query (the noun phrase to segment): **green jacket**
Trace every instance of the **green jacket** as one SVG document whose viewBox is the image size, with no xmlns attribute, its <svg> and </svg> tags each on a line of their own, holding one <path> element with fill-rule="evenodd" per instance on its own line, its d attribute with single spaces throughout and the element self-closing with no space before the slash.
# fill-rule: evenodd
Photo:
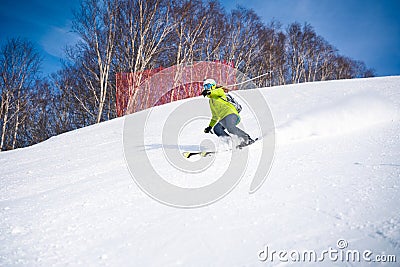
<svg viewBox="0 0 400 267">
<path fill-rule="evenodd" d="M 211 90 L 211 93 L 207 96 L 211 99 L 209 99 L 210 108 L 212 113 L 212 117 L 209 126 L 214 127 L 217 122 L 221 120 L 225 117 L 230 114 L 236 114 L 238 117 L 238 123 L 240 119 L 240 118 L 238 113 L 235 107 L 230 103 L 227 100 L 224 90 L 221 88 L 222 87 Z"/>
</svg>

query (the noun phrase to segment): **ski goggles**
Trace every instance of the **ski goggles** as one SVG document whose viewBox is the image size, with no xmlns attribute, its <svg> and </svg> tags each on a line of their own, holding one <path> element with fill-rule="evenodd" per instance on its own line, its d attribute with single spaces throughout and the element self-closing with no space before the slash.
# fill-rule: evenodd
<svg viewBox="0 0 400 267">
<path fill-rule="evenodd" d="M 210 90 L 212 88 L 212 84 L 211 84 L 207 83 L 209 84 L 204 84 L 204 89 L 206 90 Z"/>
</svg>

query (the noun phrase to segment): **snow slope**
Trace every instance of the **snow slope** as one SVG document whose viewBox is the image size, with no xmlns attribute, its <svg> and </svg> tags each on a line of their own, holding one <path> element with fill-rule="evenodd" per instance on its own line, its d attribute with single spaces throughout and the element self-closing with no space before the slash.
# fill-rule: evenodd
<svg viewBox="0 0 400 267">
<path fill-rule="evenodd" d="M 242 180 L 230 194 L 211 205 L 194 209 L 180 209 L 161 204 L 142 192 L 131 176 L 124 158 L 123 137 L 124 117 L 64 134 L 31 147 L 0 153 L 0 266 L 253 266 L 277 266 L 294 264 L 293 260 L 283 254 L 261 261 L 267 249 L 273 251 L 301 252 L 312 250 L 320 255 L 326 250 L 348 251 L 347 249 L 372 252 L 370 259 L 375 260 L 376 256 L 395 255 L 397 263 L 368 262 L 373 266 L 397 266 L 400 260 L 400 77 L 376 78 L 321 82 L 259 89 L 269 104 L 274 118 L 277 143 L 272 167 L 265 183 L 253 194 L 249 194 L 249 187 L 257 162 L 250 164 Z M 144 147 L 156 169 L 165 179 L 182 186 L 202 186 L 225 171 L 224 161 L 229 161 L 230 153 L 222 153 L 204 174 L 177 175 L 163 158 L 159 130 L 151 128 Z M 187 146 L 196 145 L 207 136 L 201 132 L 207 123 L 203 122 L 182 133 L 182 143 Z M 316 266 L 364 266 L 368 263 L 362 259 L 358 262 L 331 259 L 325 254 L 324 262 L 311 262 Z M 158 114 L 170 113 L 183 102 L 176 102 L 153 109 Z M 251 156 L 256 158 L 261 145 L 248 148 Z M 247 120 L 249 133 L 257 136 L 255 127 Z M 154 125 L 163 123 L 162 116 L 154 116 Z M 249 111 L 243 109 L 243 123 L 248 119 Z M 252 89 L 237 94 L 254 94 Z M 299 261 L 296 266 L 306 265 L 305 261 Z"/>
</svg>

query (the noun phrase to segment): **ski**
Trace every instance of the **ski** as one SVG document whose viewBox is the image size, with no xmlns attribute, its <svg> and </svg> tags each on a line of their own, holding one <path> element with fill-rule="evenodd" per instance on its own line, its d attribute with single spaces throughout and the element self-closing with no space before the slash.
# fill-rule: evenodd
<svg viewBox="0 0 400 267">
<path fill-rule="evenodd" d="M 253 144 L 257 141 L 259 140 L 259 138 L 255 138 L 253 141 L 253 142 L 243 145 L 237 145 L 236 147 L 237 149 L 241 149 L 245 147 L 249 146 Z"/>
<path fill-rule="evenodd" d="M 196 151 L 194 152 L 183 152 L 182 155 L 186 158 L 190 158 L 191 156 L 198 155 L 202 157 L 207 157 L 205 156 L 211 155 L 217 153 L 217 151 Z"/>
<path fill-rule="evenodd" d="M 185 158 L 189 158 L 193 156 L 198 155 L 202 157 L 210 156 L 214 154 L 219 153 L 218 151 L 186 151 L 188 152 L 183 152 L 182 154 Z M 241 149 L 245 147 L 249 146 L 259 140 L 259 138 L 255 138 L 253 143 L 248 144 L 244 146 L 239 146 L 241 145 L 236 146 L 237 149 Z M 221 150 L 220 152 L 222 152 Z"/>
</svg>

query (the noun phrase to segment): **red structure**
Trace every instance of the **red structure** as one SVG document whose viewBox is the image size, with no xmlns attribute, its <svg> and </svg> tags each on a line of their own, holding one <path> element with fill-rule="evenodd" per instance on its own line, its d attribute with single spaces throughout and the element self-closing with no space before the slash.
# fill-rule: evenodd
<svg viewBox="0 0 400 267">
<path fill-rule="evenodd" d="M 232 62 L 220 61 L 215 62 L 201 62 L 190 65 L 179 65 L 168 68 L 158 68 L 136 73 L 116 73 L 116 108 L 118 117 L 148 108 L 178 100 L 198 96 L 202 93 L 202 81 L 206 78 L 212 78 L 216 80 L 218 84 L 225 86 L 235 84 L 236 78 L 236 71 Z"/>
</svg>

